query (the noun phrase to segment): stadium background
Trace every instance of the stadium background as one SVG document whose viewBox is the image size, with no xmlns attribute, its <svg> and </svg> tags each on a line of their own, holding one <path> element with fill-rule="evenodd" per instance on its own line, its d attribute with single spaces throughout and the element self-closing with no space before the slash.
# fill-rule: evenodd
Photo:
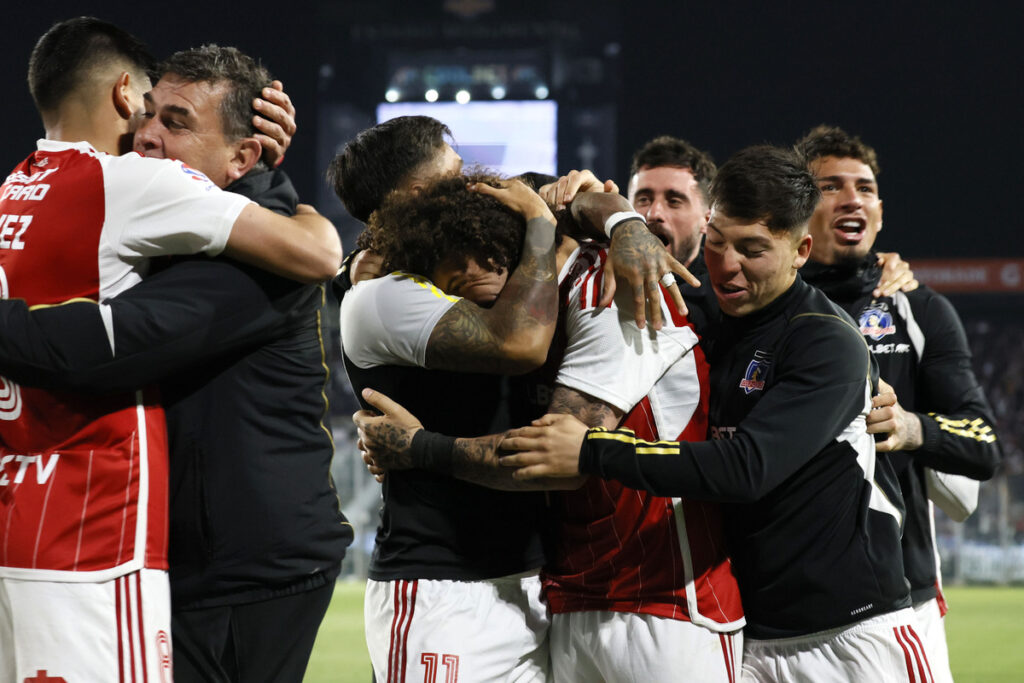
<svg viewBox="0 0 1024 683">
<path fill-rule="evenodd" d="M 122 25 L 147 41 L 157 56 L 206 42 L 234 45 L 259 58 L 283 83 L 298 108 L 299 131 L 284 166 L 305 198 L 336 221 L 348 250 L 358 230 L 322 180 L 325 163 L 350 133 L 374 122 L 374 110 L 402 68 L 445 74 L 472 72 L 474 66 L 524 67 L 558 104 L 558 170 L 587 167 L 626 186 L 630 153 L 651 136 L 666 133 L 687 138 L 723 161 L 738 148 L 761 141 L 786 145 L 816 123 L 828 122 L 859 134 L 879 150 L 886 225 L 877 246 L 900 252 L 926 281 L 948 293 L 965 321 L 980 377 L 995 408 L 1007 458 L 1000 475 L 983 485 L 978 511 L 962 526 L 939 519 L 940 546 L 947 583 L 1024 584 L 1024 239 L 1020 238 L 1019 168 L 1024 152 L 1016 97 L 1024 55 L 1017 33 L 1024 22 L 1022 6 L 944 2 L 921 5 L 874 2 L 847 4 L 639 1 L 435 0 L 413 3 L 380 0 L 259 2 L 239 4 L 37 3 L 7 7 L 0 31 L 5 55 L 0 84 L 5 95 L 0 165 L 15 166 L 43 133 L 23 79 L 28 55 L 37 37 L 55 20 L 89 13 Z M 346 512 L 361 533 L 346 565 L 346 575 L 360 577 L 371 542 L 377 493 L 355 454 L 349 418 L 353 404 L 339 365 L 332 398 L 337 451 L 335 475 Z"/>
</svg>

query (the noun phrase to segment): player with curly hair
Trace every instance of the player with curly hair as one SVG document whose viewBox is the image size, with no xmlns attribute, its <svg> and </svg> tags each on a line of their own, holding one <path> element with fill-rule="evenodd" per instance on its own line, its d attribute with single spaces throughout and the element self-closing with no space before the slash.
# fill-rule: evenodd
<svg viewBox="0 0 1024 683">
<path fill-rule="evenodd" d="M 484 270 L 500 276 L 505 275 L 519 262 L 526 225 L 523 217 L 493 197 L 469 190 L 466 184 L 486 184 L 496 188 L 503 181 L 500 177 L 484 173 L 443 178 L 419 192 L 397 193 L 371 216 L 368 227 L 359 237 L 357 243 L 359 248 L 372 250 L 381 256 L 385 272 L 403 271 L 433 279 L 438 269 L 457 268 L 473 261 Z"/>
</svg>

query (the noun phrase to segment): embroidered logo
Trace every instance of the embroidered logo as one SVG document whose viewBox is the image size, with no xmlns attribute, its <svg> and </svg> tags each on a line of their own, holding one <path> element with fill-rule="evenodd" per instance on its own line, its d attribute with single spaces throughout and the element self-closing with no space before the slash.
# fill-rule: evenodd
<svg viewBox="0 0 1024 683">
<path fill-rule="evenodd" d="M 859 319 L 859 326 L 862 334 L 876 341 L 880 340 L 886 336 L 895 333 L 896 329 L 893 323 L 892 315 L 887 311 L 877 308 L 870 308 L 863 311 Z"/>
<path fill-rule="evenodd" d="M 740 381 L 739 386 L 747 394 L 764 389 L 765 383 L 764 378 L 770 365 L 770 354 L 760 350 L 756 350 L 754 354 L 754 358 L 749 362 L 743 379 Z"/>
</svg>

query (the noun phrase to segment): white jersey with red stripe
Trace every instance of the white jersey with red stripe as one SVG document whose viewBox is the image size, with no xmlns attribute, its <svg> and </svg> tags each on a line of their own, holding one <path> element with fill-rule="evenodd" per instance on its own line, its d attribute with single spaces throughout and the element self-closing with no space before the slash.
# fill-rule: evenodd
<svg viewBox="0 0 1024 683">
<path fill-rule="evenodd" d="M 0 577 L 55 581 L 103 581 L 143 568 L 166 568 L 167 522 L 167 445 L 163 413 L 152 391 L 100 397 L 28 388 L 0 378 Z M 132 153 L 120 158 L 97 152 L 88 144 L 40 140 L 38 149 L 9 174 L 0 189 L 0 296 L 25 299 L 30 305 L 53 305 L 77 298 L 100 301 L 136 284 L 146 271 L 148 258 L 162 254 L 219 253 L 224 247 L 234 222 L 249 200 L 220 190 L 203 175 L 178 162 L 146 159 Z"/>
<path fill-rule="evenodd" d="M 744 625 L 738 589 L 724 545 L 717 504 L 658 497 L 594 477 L 583 488 L 557 496 L 554 555 L 544 574 L 547 599 L 554 613 L 599 610 L 630 612 L 689 621 L 716 631 L 735 631 Z M 567 297 L 566 325 L 568 344 L 556 383 L 590 395 L 627 412 L 623 425 L 653 441 L 661 439 L 700 441 L 707 437 L 708 368 L 692 326 L 668 305 L 663 305 L 665 324 L 660 332 L 638 329 L 632 319 L 615 308 L 598 309 L 605 252 L 594 245 L 583 245 L 575 259 L 588 265 L 587 270 L 567 268 L 564 272 L 577 279 Z"/>
</svg>

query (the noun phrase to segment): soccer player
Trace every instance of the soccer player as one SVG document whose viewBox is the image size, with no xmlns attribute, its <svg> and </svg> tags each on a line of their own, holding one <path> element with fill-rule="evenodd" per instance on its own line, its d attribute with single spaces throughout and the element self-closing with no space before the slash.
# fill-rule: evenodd
<svg viewBox="0 0 1024 683">
<path fill-rule="evenodd" d="M 933 501 L 959 522 L 966 518 L 976 506 L 978 480 L 992 477 L 1002 456 L 992 411 L 972 370 L 970 352 L 961 322 L 948 300 L 926 287 L 881 297 L 872 293 L 880 276 L 873 247 L 882 227 L 882 205 L 877 178 L 879 167 L 875 150 L 838 127 L 818 126 L 796 143 L 823 196 L 810 222 L 811 259 L 801 273 L 853 317 L 879 365 L 880 376 L 896 390 L 876 399 L 877 408 L 869 416 L 869 430 L 887 437 L 876 446 L 894 463 L 907 509 L 902 544 L 904 566 L 935 681 L 952 681 L 942 618 L 946 611 L 934 538 Z"/>
<path fill-rule="evenodd" d="M 523 477 L 589 474 L 660 494 L 726 502 L 726 535 L 746 614 L 743 674 L 753 680 L 880 680 L 924 673 L 928 665 L 913 630 L 913 613 L 898 550 L 902 512 L 898 489 L 885 463 L 876 460 L 873 440 L 865 428 L 875 374 L 868 349 L 846 316 L 815 289 L 805 284 L 796 272 L 811 253 L 807 225 L 820 196 L 813 180 L 796 154 L 767 146 L 742 150 L 720 168 L 711 189 L 712 207 L 705 253 L 710 279 L 724 315 L 711 349 L 711 442 L 641 441 L 630 430 L 589 430 L 575 418 L 551 415 L 505 439 L 501 446 L 522 452 L 503 459 Z"/>
<path fill-rule="evenodd" d="M 555 323 L 554 221 L 542 200 L 520 182 L 500 191 L 477 182 L 481 192 L 498 196 L 522 216 L 527 228 L 501 243 L 479 232 L 510 218 L 495 200 L 468 192 L 463 177 L 455 176 L 425 187 L 375 211 L 360 244 L 381 255 L 385 269 L 404 271 L 356 284 L 342 300 L 342 340 L 346 367 L 354 389 L 383 385 L 416 405 L 432 424 L 487 433 L 498 410 L 499 376 L 473 372 L 522 372 L 542 363 Z M 408 471 L 384 479 L 384 504 L 367 586 L 365 612 L 367 643 L 376 676 L 381 680 L 395 680 L 443 667 L 480 680 L 508 676 L 520 681 L 547 679 L 547 616 L 537 571 L 544 561 L 540 533 L 544 501 L 540 494 L 499 493 L 427 471 Z M 444 292 L 453 283 L 490 305 L 487 309 Z M 447 198 L 433 214 L 419 210 L 421 200 L 438 193 Z M 460 232 L 449 217 L 451 213 L 475 218 Z M 447 248 L 435 248 L 428 236 L 442 232 Z M 464 412 L 454 408 L 471 396 L 474 409 Z M 429 280 L 411 273 L 428 273 Z"/>
<path fill-rule="evenodd" d="M 3 420 L 0 427 L 2 554 L 0 561 L 0 670 L 4 678 L 21 679 L 38 674 L 111 681 L 121 676 L 158 676 L 170 667 L 169 612 L 166 567 L 167 444 L 162 410 L 148 389 L 98 398 L 33 389 L 4 380 Z M 88 17 L 58 23 L 40 39 L 30 60 L 29 83 L 49 137 L 4 181 L 0 203 L 6 227 L 0 259 L 4 298 L 19 297 L 34 305 L 111 296 L 133 285 L 146 270 L 148 257 L 164 253 L 227 252 L 289 275 L 316 281 L 334 269 L 341 255 L 334 227 L 314 213 L 288 219 L 258 208 L 241 196 L 221 193 L 203 174 L 173 162 L 119 156 L 140 116 L 150 60 L 140 42 L 112 25 Z"/>
</svg>

